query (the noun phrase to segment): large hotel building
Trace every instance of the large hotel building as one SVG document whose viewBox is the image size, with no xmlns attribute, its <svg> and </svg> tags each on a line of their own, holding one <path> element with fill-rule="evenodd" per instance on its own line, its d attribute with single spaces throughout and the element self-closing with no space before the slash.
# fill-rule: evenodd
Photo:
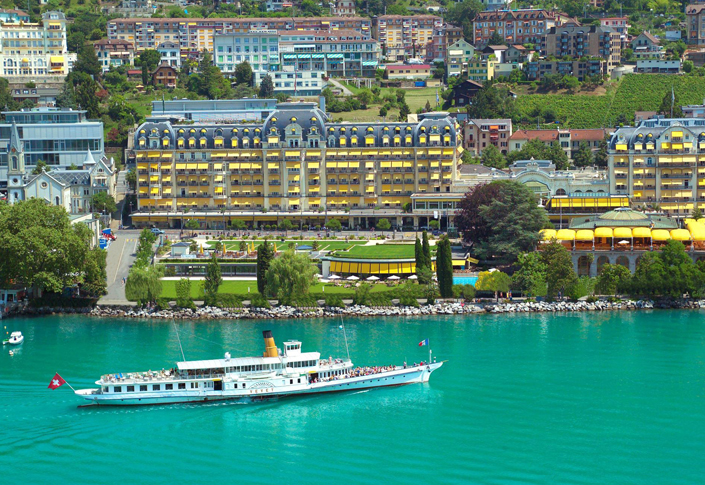
<svg viewBox="0 0 705 485">
<path fill-rule="evenodd" d="M 135 133 L 134 148 L 138 174 L 138 207 L 134 210 L 133 221 L 142 226 L 180 227 L 184 219 L 197 219 L 203 227 L 221 228 L 232 218 L 245 219 L 253 228 L 289 217 L 300 224 L 319 225 L 334 216 L 348 227 L 374 227 L 376 219 L 387 218 L 396 226 L 418 226 L 428 222 L 427 217 L 408 214 L 412 200 L 437 197 L 450 192 L 456 177 L 462 142 L 460 128 L 447 113 L 437 112 L 422 114 L 416 122 L 332 123 L 315 103 L 280 103 L 262 123 L 208 123 L 178 124 L 157 120 L 143 123 Z"/>
<path fill-rule="evenodd" d="M 615 194 L 625 194 L 630 196 L 633 205 L 657 205 L 665 212 L 681 217 L 689 215 L 696 205 L 703 211 L 705 207 L 705 119 L 682 118 L 678 119 L 665 119 L 661 117 L 642 121 L 634 127 L 619 128 L 612 137 L 609 146 L 610 193 Z"/>
</svg>

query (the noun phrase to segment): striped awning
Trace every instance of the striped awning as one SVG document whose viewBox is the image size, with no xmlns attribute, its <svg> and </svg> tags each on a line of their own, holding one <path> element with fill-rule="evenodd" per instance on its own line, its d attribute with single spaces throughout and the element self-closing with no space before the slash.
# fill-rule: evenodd
<svg viewBox="0 0 705 485">
<path fill-rule="evenodd" d="M 364 66 L 376 66 L 378 65 L 377 61 L 363 61 L 362 64 Z"/>
</svg>

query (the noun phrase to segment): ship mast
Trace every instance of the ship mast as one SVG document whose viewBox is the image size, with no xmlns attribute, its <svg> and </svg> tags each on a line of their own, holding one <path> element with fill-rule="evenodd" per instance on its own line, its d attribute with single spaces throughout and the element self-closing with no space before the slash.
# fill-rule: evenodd
<svg viewBox="0 0 705 485">
<path fill-rule="evenodd" d="M 343 329 L 344 336 L 345 340 L 346 349 L 348 361 L 350 362 L 350 357 L 348 343 L 345 329 L 342 316 L 341 314 L 341 323 L 340 328 Z"/>
</svg>

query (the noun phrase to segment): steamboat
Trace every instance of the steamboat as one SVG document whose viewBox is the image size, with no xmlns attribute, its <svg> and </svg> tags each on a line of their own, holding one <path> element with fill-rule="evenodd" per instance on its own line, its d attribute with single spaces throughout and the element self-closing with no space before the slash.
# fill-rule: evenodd
<svg viewBox="0 0 705 485">
<path fill-rule="evenodd" d="M 335 358 L 321 359 L 320 352 L 302 352 L 301 341 L 288 341 L 283 343 L 283 351 L 277 347 L 271 331 L 263 331 L 265 350 L 262 357 L 232 358 L 227 352 L 223 359 L 178 362 L 175 368 L 135 373 L 103 375 L 96 383 L 97 388 L 74 390 L 75 394 L 96 405 L 146 405 L 224 401 L 228 400 L 257 401 L 290 396 L 348 391 L 427 382 L 432 372 L 441 367 L 444 362 L 432 362 L 429 350 L 429 362 L 411 365 L 394 365 L 367 367 L 354 367 L 350 359 Z"/>
</svg>

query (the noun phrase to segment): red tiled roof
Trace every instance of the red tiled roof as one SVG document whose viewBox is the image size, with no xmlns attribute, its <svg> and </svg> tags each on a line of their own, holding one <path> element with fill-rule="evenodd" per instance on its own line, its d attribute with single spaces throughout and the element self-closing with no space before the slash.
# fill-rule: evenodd
<svg viewBox="0 0 705 485">
<path fill-rule="evenodd" d="M 512 134 L 509 139 L 512 140 L 525 140 L 538 139 L 545 142 L 548 141 L 554 141 L 558 139 L 558 130 L 518 130 Z"/>
<path fill-rule="evenodd" d="M 422 64 L 412 64 L 408 65 L 387 65 L 385 68 L 388 70 L 392 70 L 413 69 L 430 69 L 431 67 L 430 65 Z"/>
</svg>

